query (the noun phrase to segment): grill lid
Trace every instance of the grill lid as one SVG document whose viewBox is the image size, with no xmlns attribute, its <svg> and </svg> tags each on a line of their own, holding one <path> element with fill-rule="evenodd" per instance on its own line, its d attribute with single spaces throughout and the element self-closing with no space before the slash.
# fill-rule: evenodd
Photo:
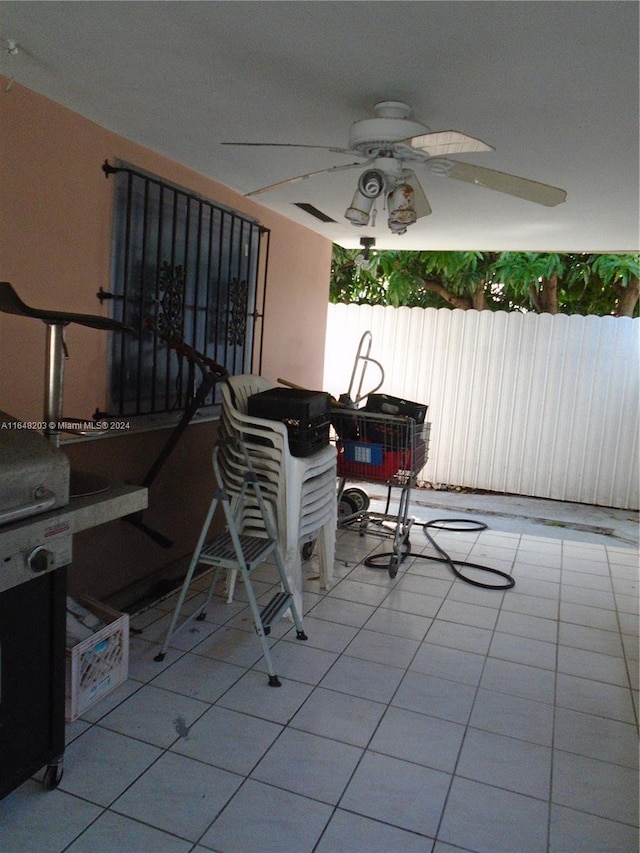
<svg viewBox="0 0 640 853">
<path fill-rule="evenodd" d="M 67 505 L 69 500 L 70 467 L 68 459 L 62 451 L 53 447 L 43 434 L 0 410 L 0 525 L 29 517 L 53 508 Z"/>
</svg>

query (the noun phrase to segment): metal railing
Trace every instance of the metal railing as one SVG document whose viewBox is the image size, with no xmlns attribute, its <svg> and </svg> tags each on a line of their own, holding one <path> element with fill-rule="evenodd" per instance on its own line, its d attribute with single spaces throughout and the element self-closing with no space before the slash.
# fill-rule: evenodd
<svg viewBox="0 0 640 853">
<path fill-rule="evenodd" d="M 182 343 L 234 373 L 259 372 L 262 358 L 262 325 L 266 292 L 269 232 L 254 219 L 126 165 L 110 166 L 106 160 L 102 170 L 115 178 L 114 221 L 111 292 L 99 290 L 98 299 L 110 299 L 112 317 L 134 329 L 134 334 L 115 333 L 111 342 L 109 375 L 112 415 L 131 416 L 184 410 L 194 396 L 193 378 L 179 348 Z M 215 388 L 204 405 L 216 405 Z"/>
</svg>

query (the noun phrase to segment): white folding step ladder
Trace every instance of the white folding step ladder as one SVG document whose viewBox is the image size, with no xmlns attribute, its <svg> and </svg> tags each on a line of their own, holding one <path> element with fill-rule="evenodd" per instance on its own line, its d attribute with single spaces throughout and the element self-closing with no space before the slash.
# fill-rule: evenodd
<svg viewBox="0 0 640 853">
<path fill-rule="evenodd" d="M 277 687 L 282 685 L 275 672 L 267 639 L 272 626 L 287 610 L 291 610 L 298 640 L 306 640 L 301 619 L 296 607 L 277 542 L 277 537 L 263 497 L 258 479 L 251 465 L 246 448 L 240 440 L 229 438 L 222 441 L 233 443 L 243 454 L 246 465 L 243 485 L 232 509 L 230 496 L 225 488 L 219 460 L 220 442 L 215 446 L 213 453 L 213 466 L 217 488 L 212 500 L 178 598 L 171 622 L 160 651 L 155 657 L 155 661 L 162 661 L 172 638 L 195 619 L 204 620 L 221 570 L 235 570 L 241 573 L 244 583 L 257 634 L 259 636 L 268 670 L 270 686 Z M 270 555 L 274 556 L 282 588 L 261 611 L 258 606 L 250 576 Z M 183 606 L 196 569 L 199 564 L 215 569 L 204 605 L 178 624 Z M 240 534 L 237 529 L 245 498 L 250 489 L 253 493 L 264 522 L 267 538 Z M 227 530 L 206 541 L 218 505 L 223 507 Z"/>
</svg>

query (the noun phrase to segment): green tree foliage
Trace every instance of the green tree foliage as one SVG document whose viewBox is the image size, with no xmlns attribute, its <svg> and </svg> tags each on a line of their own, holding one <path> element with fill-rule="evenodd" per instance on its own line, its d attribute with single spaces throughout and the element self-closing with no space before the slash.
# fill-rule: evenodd
<svg viewBox="0 0 640 853">
<path fill-rule="evenodd" d="M 330 301 L 416 307 L 444 307 L 483 310 L 529 311 L 543 313 L 589 314 L 623 316 L 638 316 L 640 299 L 639 254 L 536 253 L 524 252 L 464 252 L 372 251 L 363 264 L 362 252 L 334 246 L 331 280 Z"/>
</svg>

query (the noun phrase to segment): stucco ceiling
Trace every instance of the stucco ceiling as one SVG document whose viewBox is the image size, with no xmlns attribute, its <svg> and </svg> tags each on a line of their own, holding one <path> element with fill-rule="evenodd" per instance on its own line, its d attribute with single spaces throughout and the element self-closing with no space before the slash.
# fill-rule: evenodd
<svg viewBox="0 0 640 853">
<path fill-rule="evenodd" d="M 351 156 L 313 149 L 223 147 L 222 142 L 281 142 L 346 147 L 351 122 L 370 116 L 377 100 L 404 100 L 431 130 L 454 128 L 493 144 L 495 152 L 460 155 L 457 159 L 561 187 L 569 193 L 565 204 L 550 208 L 418 170 L 433 212 L 400 236 L 391 236 L 382 213 L 375 228 L 356 229 L 343 218 L 359 174 L 359 169 L 312 178 L 254 198 L 258 202 L 344 246 L 357 246 L 361 236 L 375 236 L 379 247 L 415 249 L 463 249 L 625 251 L 638 247 L 638 4 L 634 2 L 435 2 L 431 0 L 364 2 L 97 2 L 1 2 L 2 73 L 111 130 L 159 152 L 242 193 L 309 171 L 354 162 Z M 294 205 L 307 202 L 337 221 L 324 224 Z M 10 55 L 9 40 L 18 44 L 18 54 Z"/>
</svg>

